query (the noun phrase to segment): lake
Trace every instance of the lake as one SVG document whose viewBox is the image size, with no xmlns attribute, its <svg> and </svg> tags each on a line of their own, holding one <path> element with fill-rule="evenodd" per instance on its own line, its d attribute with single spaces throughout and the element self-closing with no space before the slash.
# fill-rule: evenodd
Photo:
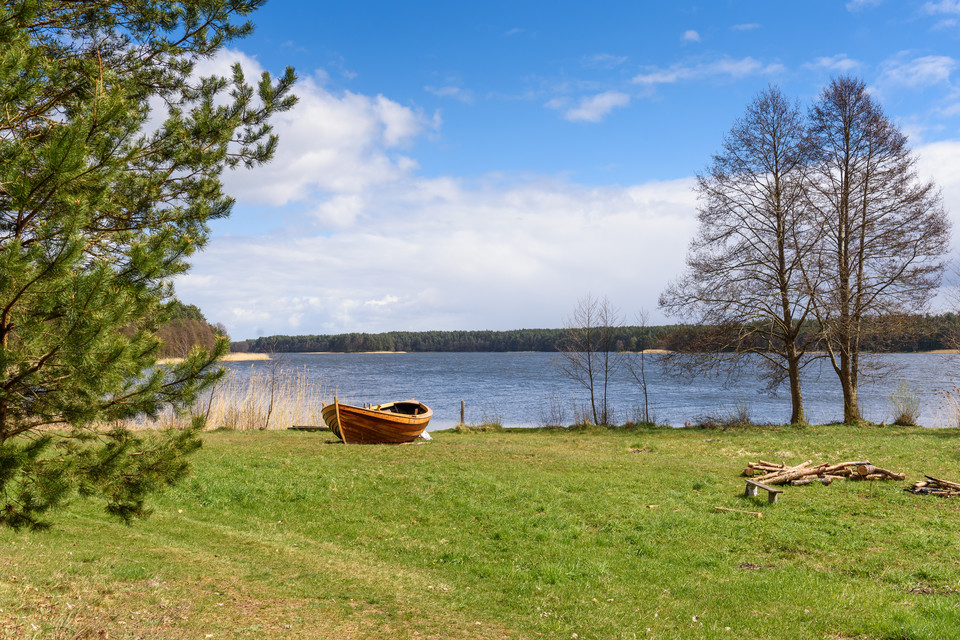
<svg viewBox="0 0 960 640">
<path fill-rule="evenodd" d="M 275 354 L 281 369 L 301 371 L 310 378 L 323 381 L 331 396 L 335 393 L 341 402 L 360 405 L 415 397 L 435 410 L 430 430 L 449 428 L 459 422 L 461 401 L 465 401 L 467 423 L 497 418 L 506 426 L 537 426 L 559 411 L 565 425 L 574 422 L 574 406 L 586 407 L 590 397 L 585 389 L 564 376 L 555 364 L 556 353 L 405 353 L 307 354 Z M 748 373 L 731 382 L 710 377 L 685 382 L 667 375 L 654 356 L 647 355 L 647 376 L 651 409 L 659 423 L 680 426 L 708 415 L 721 417 L 745 408 L 754 422 L 784 423 L 790 416 L 790 401 L 786 386 L 775 395 L 767 393 L 764 383 Z M 960 377 L 960 354 L 883 354 L 870 357 L 884 371 L 876 380 L 861 382 L 860 401 L 863 418 L 876 422 L 892 420 L 890 396 L 901 379 L 921 398 L 921 425 L 935 427 L 954 426 L 957 403 L 944 396 Z M 829 423 L 842 419 L 842 399 L 838 379 L 827 361 L 807 368 L 802 385 L 808 422 Z M 642 404 L 642 392 L 634 385 L 620 379 L 612 381 L 607 393 L 616 421 L 621 423 L 636 414 L 636 408 Z M 268 361 L 223 363 L 232 376 L 240 378 L 270 371 L 274 364 Z"/>
</svg>

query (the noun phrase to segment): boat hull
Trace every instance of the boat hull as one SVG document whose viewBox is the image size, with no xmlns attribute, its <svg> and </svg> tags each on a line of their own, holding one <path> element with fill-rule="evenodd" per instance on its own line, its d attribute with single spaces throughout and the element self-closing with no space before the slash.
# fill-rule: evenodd
<svg viewBox="0 0 960 640">
<path fill-rule="evenodd" d="M 322 410 L 323 419 L 337 437 L 349 444 L 399 444 L 412 441 L 422 434 L 432 416 L 432 410 L 421 402 L 410 401 L 377 405 L 368 409 L 335 402 L 325 406 Z"/>
</svg>

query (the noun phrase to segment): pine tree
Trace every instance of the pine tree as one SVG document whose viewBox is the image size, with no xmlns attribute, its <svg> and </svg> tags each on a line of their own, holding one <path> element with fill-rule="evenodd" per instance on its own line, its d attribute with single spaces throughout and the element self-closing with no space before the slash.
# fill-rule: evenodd
<svg viewBox="0 0 960 640">
<path fill-rule="evenodd" d="M 265 74 L 253 89 L 237 64 L 228 78 L 194 76 L 194 64 L 252 30 L 249 22 L 235 23 L 263 4 L 263 0 L 101 0 L 77 3 L 46 0 L 10 0 L 0 7 L 0 264 L 0 523 L 19 528 L 49 526 L 44 514 L 77 496 L 103 499 L 108 512 L 126 521 L 147 515 L 146 496 L 185 475 L 188 454 L 200 446 L 197 421 L 190 429 L 162 434 L 140 434 L 121 427 L 102 428 L 139 415 L 155 415 L 165 406 L 186 407 L 223 373 L 215 363 L 228 347 L 224 340 L 212 351 L 195 350 L 180 365 L 155 367 L 159 346 L 156 332 L 175 277 L 188 269 L 188 257 L 207 242 L 209 220 L 228 216 L 234 202 L 222 192 L 220 176 L 226 168 L 255 166 L 270 160 L 277 143 L 268 123 L 273 114 L 293 107 L 293 70 L 275 81 Z"/>
</svg>

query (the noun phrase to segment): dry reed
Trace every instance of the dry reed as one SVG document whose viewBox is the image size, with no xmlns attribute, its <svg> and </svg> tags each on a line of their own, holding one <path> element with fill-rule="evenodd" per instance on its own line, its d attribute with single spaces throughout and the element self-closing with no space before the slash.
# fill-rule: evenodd
<svg viewBox="0 0 960 640">
<path fill-rule="evenodd" d="M 284 429 L 296 425 L 324 425 L 321 414 L 324 399 L 329 401 L 325 381 L 308 376 L 304 369 L 277 368 L 266 371 L 258 371 L 247 377 L 241 377 L 231 370 L 211 389 L 200 397 L 186 413 L 178 414 L 170 408 L 165 409 L 156 419 L 139 418 L 125 425 L 131 428 L 145 428 L 186 427 L 194 416 L 206 416 L 206 429 L 257 430 Z"/>
</svg>

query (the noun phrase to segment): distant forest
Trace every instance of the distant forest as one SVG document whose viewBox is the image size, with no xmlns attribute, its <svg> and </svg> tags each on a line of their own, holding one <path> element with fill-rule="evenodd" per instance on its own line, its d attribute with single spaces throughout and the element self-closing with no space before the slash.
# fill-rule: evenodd
<svg viewBox="0 0 960 640">
<path fill-rule="evenodd" d="M 474 352 L 555 351 L 564 336 L 564 329 L 522 329 L 505 331 L 480 330 L 476 331 L 433 331 L 411 332 L 399 331 L 383 333 L 356 333 L 327 335 L 273 336 L 232 343 L 232 351 L 268 352 L 342 352 L 396 351 L 409 352 Z M 659 344 L 665 336 L 679 328 L 673 326 L 653 327 L 622 327 L 617 330 L 618 347 L 622 350 L 636 350 L 646 335 L 647 345 Z"/>
<path fill-rule="evenodd" d="M 232 343 L 232 352 L 339 352 L 343 353 L 376 351 L 399 352 L 501 352 L 527 351 L 554 352 L 562 346 L 566 329 L 521 329 L 505 331 L 424 331 L 416 332 L 398 331 L 382 333 L 353 333 L 330 335 L 269 336 Z M 895 322 L 885 322 L 883 328 L 868 334 L 862 344 L 865 351 L 886 352 L 914 352 L 956 348 L 960 329 L 960 316 L 952 313 L 937 315 L 898 317 Z M 627 326 L 617 328 L 617 350 L 634 351 L 644 348 L 682 351 L 695 341 L 699 328 L 687 325 Z"/>
</svg>

